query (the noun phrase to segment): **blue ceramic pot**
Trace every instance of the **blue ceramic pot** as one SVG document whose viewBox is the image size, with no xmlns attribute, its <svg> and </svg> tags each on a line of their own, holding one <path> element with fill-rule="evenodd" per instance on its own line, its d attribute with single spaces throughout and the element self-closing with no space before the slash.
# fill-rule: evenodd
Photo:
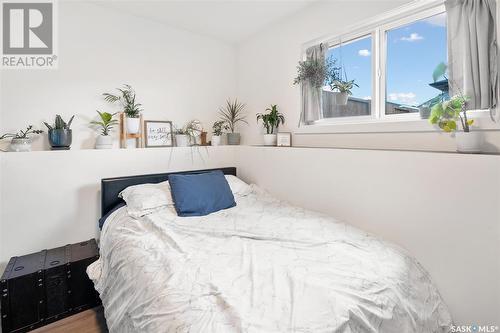
<svg viewBox="0 0 500 333">
<path fill-rule="evenodd" d="M 70 129 L 53 129 L 48 131 L 48 135 L 49 143 L 52 149 L 69 149 L 70 146 L 72 142 L 72 130 Z"/>
</svg>

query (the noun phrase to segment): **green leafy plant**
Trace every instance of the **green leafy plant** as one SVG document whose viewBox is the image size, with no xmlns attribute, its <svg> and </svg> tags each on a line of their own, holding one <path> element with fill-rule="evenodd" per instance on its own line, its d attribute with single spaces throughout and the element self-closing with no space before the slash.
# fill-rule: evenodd
<svg viewBox="0 0 500 333">
<path fill-rule="evenodd" d="M 457 130 L 457 122 L 459 121 L 463 131 L 466 132 L 470 132 L 470 128 L 473 124 L 475 120 L 468 119 L 467 112 L 467 104 L 470 98 L 462 93 L 458 87 L 459 94 L 454 96 L 449 100 L 436 103 L 432 107 L 429 119 L 429 123 L 436 125 L 444 131 L 447 132 L 452 132 Z M 441 77 L 449 81 L 449 86 L 453 83 L 448 80 L 446 74 L 448 66 L 442 62 L 435 67 L 432 76 L 435 83 Z"/>
<path fill-rule="evenodd" d="M 195 138 L 199 136 L 203 131 L 203 127 L 200 121 L 195 119 L 196 120 L 192 120 L 186 124 L 184 128 L 187 135 L 191 138 L 193 142 L 195 142 Z"/>
<path fill-rule="evenodd" d="M 101 135 L 106 136 L 108 136 L 110 132 L 117 123 L 118 125 L 118 120 L 112 118 L 114 117 L 116 113 L 111 114 L 107 112 L 101 112 L 98 110 L 96 111 L 99 115 L 101 120 L 99 121 L 91 121 L 91 124 L 100 127 L 101 133 Z"/>
<path fill-rule="evenodd" d="M 213 135 L 217 136 L 221 136 L 225 130 L 226 131 L 230 129 L 229 128 L 225 121 L 221 120 L 215 122 L 214 123 L 212 127 L 213 132 L 212 130 Z"/>
<path fill-rule="evenodd" d="M 322 87 L 326 84 L 330 85 L 333 82 L 340 79 L 340 73 L 341 67 L 336 66 L 337 60 L 330 56 L 326 61 L 316 60 L 311 60 L 299 61 L 297 68 L 297 76 L 294 80 L 294 84 L 299 84 L 304 82 L 308 82 L 314 87 L 318 89 Z"/>
<path fill-rule="evenodd" d="M 193 146 L 196 142 L 196 138 L 203 132 L 203 128 L 201 123 L 200 121 L 195 119 L 190 121 L 182 127 L 175 127 L 174 125 L 173 134 L 176 135 L 187 135 L 189 139 L 189 141 Z"/>
<path fill-rule="evenodd" d="M 259 113 L 255 116 L 257 116 L 257 122 L 261 119 L 266 130 L 267 134 L 273 134 L 274 130 L 274 129 L 278 129 L 279 125 L 285 123 L 285 119 L 283 114 L 281 114 L 278 110 L 277 105 L 271 105 L 271 107 L 265 110 L 270 112 L 266 114 Z"/>
<path fill-rule="evenodd" d="M 75 116 L 73 115 L 67 123 L 66 123 L 60 115 L 56 115 L 54 123 L 54 125 L 51 125 L 46 122 L 44 122 L 45 126 L 50 130 L 51 130 L 58 129 L 56 130 L 64 129 L 69 130 L 71 126 L 73 120 Z"/>
<path fill-rule="evenodd" d="M 132 118 L 138 118 L 142 110 L 141 108 L 142 104 L 136 102 L 136 94 L 133 88 L 129 85 L 125 83 L 124 88 L 117 88 L 120 94 L 116 95 L 108 93 L 103 93 L 104 98 L 106 102 L 113 103 L 121 103 L 123 110 L 127 117 Z"/>
<path fill-rule="evenodd" d="M 460 121 L 460 123 L 464 132 L 470 132 L 470 127 L 474 122 L 474 120 L 469 120 L 467 117 L 466 105 L 469 99 L 469 97 L 461 95 L 457 95 L 452 97 L 450 100 L 435 104 L 432 108 L 429 120 L 430 124 L 437 124 L 440 128 L 446 132 L 457 131 L 457 121 Z"/>
<path fill-rule="evenodd" d="M 226 106 L 219 108 L 219 115 L 222 121 L 226 123 L 232 133 L 234 133 L 236 125 L 241 122 L 242 123 L 249 124 L 246 120 L 246 115 L 244 114 L 245 106 L 247 106 L 243 103 L 240 103 L 236 98 L 233 102 L 230 99 L 226 101 Z"/>
<path fill-rule="evenodd" d="M 27 126 L 26 130 L 21 130 L 16 133 L 6 133 L 0 136 L 0 140 L 8 138 L 19 139 L 24 139 L 28 138 L 32 135 L 37 135 L 43 133 L 43 130 L 41 130 L 33 129 L 33 125 L 28 125 L 30 126 Z"/>
<path fill-rule="evenodd" d="M 360 86 L 355 83 L 355 80 L 337 80 L 332 82 L 330 86 L 332 90 L 336 90 L 342 93 L 347 93 L 348 95 L 352 95 L 352 90 L 354 86 L 358 87 Z"/>
<path fill-rule="evenodd" d="M 303 61 L 299 61 L 297 68 L 297 75 L 294 80 L 293 84 L 298 84 L 308 82 L 315 88 L 321 88 L 324 84 L 327 77 L 328 70 L 327 65 L 324 61 L 318 60 L 307 60 Z"/>
<path fill-rule="evenodd" d="M 179 128 L 174 126 L 173 130 L 173 134 L 176 135 L 187 135 L 187 132 L 183 127 Z"/>
</svg>

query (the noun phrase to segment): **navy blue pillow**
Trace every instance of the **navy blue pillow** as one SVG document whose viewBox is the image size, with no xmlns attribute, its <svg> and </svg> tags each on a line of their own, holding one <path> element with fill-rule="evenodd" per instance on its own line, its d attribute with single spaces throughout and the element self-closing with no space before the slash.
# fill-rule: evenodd
<svg viewBox="0 0 500 333">
<path fill-rule="evenodd" d="M 210 172 L 197 174 L 179 174 L 169 175 L 169 182 L 175 207 L 178 215 L 182 217 L 195 216 L 203 216 L 224 209 L 230 208 L 236 206 L 233 194 L 225 177 L 221 171 Z"/>
</svg>

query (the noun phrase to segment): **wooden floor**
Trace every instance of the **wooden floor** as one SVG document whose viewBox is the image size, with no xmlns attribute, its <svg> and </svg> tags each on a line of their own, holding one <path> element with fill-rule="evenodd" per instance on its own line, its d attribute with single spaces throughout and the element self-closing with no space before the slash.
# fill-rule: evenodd
<svg viewBox="0 0 500 333">
<path fill-rule="evenodd" d="M 37 333 L 65 333 L 69 332 L 74 333 L 106 333 L 108 332 L 102 306 L 87 310 L 39 328 L 30 332 Z"/>
</svg>

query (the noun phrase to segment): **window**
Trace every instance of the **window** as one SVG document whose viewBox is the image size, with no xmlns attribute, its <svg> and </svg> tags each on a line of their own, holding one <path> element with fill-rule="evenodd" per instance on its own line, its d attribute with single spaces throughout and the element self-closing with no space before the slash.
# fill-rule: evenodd
<svg viewBox="0 0 500 333">
<path fill-rule="evenodd" d="M 326 55 L 326 62 L 331 66 L 330 70 L 335 72 L 336 79 L 331 77 L 327 81 L 328 84 L 323 88 L 323 118 L 359 116 L 371 116 L 372 88 L 372 37 L 369 35 L 345 43 L 341 43 L 330 48 Z M 346 89 L 339 86 L 339 82 L 352 82 L 350 92 L 345 92 L 341 93 L 339 89 Z"/>
<path fill-rule="evenodd" d="M 432 106 L 443 99 L 448 98 L 448 81 L 445 76 L 433 77 L 434 70 L 447 61 L 446 13 L 443 13 L 386 31 L 387 54 L 386 71 L 386 96 L 385 115 L 408 113 L 416 113 L 420 111 L 429 111 Z"/>
<path fill-rule="evenodd" d="M 382 23 L 372 23 L 369 27 L 356 29 L 343 36 L 329 40 L 330 48 L 326 55 L 326 61 L 333 69 L 335 80 L 328 79 L 322 91 L 322 117 L 319 121 L 349 122 L 372 121 L 398 119 L 418 119 L 429 114 L 433 105 L 448 98 L 448 81 L 446 75 L 437 75 L 436 69 L 446 67 L 447 59 L 447 45 L 446 14 L 443 4 L 429 9 L 414 10 L 406 15 L 398 14 L 398 19 L 384 19 Z M 348 94 L 339 94 L 346 89 Z"/>
</svg>

